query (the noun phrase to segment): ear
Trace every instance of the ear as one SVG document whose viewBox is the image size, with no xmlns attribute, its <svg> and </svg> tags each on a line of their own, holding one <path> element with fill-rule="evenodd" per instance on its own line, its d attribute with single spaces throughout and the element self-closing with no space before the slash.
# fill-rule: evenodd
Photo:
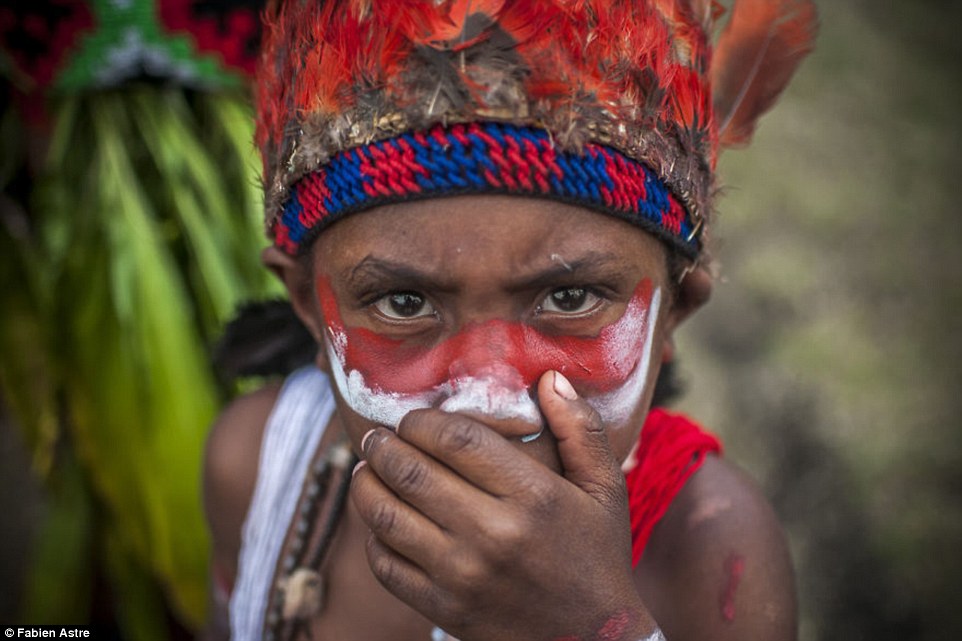
<svg viewBox="0 0 962 641">
<path fill-rule="evenodd" d="M 323 340 L 324 323 L 315 300 L 315 294 L 311 285 L 313 281 L 310 269 L 307 264 L 271 246 L 264 249 L 261 255 L 262 263 L 282 281 L 288 291 L 291 303 L 295 313 L 312 335 L 318 346 L 316 364 L 323 371 L 330 372 Z"/>
<path fill-rule="evenodd" d="M 262 263 L 276 275 L 285 285 L 295 312 L 301 321 L 308 329 L 314 337 L 320 345 L 323 328 L 322 322 L 315 300 L 315 295 L 311 286 L 312 279 L 309 270 L 303 262 L 272 246 L 264 249 L 261 255 Z"/>
<path fill-rule="evenodd" d="M 665 327 L 662 355 L 662 363 L 671 362 L 674 358 L 674 331 L 690 316 L 704 305 L 710 298 L 713 285 L 713 277 L 706 267 L 697 265 L 685 274 L 678 285 L 670 308 L 667 313 Z"/>
</svg>

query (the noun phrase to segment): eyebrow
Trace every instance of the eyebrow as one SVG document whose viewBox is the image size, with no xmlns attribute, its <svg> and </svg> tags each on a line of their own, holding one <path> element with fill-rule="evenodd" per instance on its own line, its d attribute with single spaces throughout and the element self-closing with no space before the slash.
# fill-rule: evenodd
<svg viewBox="0 0 962 641">
<path fill-rule="evenodd" d="M 590 251 L 571 260 L 567 260 L 560 254 L 550 254 L 552 265 L 508 284 L 506 290 L 513 291 L 539 289 L 556 283 L 560 280 L 576 278 L 608 278 L 616 276 L 622 264 L 622 259 L 606 252 Z M 402 280 L 416 287 L 429 288 L 440 291 L 451 291 L 457 288 L 445 277 L 438 277 L 406 264 L 368 255 L 346 273 L 347 280 L 354 286 L 364 285 L 369 278 Z"/>
<path fill-rule="evenodd" d="M 621 259 L 609 253 L 594 251 L 590 251 L 570 261 L 560 254 L 551 254 L 550 259 L 553 264 L 548 268 L 537 272 L 510 285 L 507 289 L 517 291 L 542 288 L 556 283 L 560 280 L 576 278 L 589 278 L 593 279 L 611 277 L 615 276 L 622 263 Z"/>
<path fill-rule="evenodd" d="M 372 279 L 383 279 L 402 280 L 419 288 L 427 288 L 444 291 L 454 289 L 450 282 L 445 282 L 432 275 L 406 264 L 375 257 L 369 254 L 346 273 L 346 278 L 353 286 L 362 286 Z"/>
</svg>

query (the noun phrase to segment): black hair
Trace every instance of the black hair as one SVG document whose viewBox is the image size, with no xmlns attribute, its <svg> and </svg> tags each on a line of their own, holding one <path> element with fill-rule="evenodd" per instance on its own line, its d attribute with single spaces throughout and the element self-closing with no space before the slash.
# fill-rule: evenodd
<svg viewBox="0 0 962 641">
<path fill-rule="evenodd" d="M 223 380 L 230 382 L 240 378 L 286 376 L 298 368 L 314 362 L 318 346 L 310 332 L 297 316 L 289 300 L 272 300 L 246 303 L 239 309 L 234 319 L 227 324 L 223 335 L 213 349 L 212 359 L 215 369 Z"/>
</svg>

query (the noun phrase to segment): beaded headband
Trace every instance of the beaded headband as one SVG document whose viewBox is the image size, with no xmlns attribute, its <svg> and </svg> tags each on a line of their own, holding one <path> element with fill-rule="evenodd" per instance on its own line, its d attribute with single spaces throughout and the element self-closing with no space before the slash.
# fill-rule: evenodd
<svg viewBox="0 0 962 641">
<path fill-rule="evenodd" d="M 712 59 L 710 33 L 722 10 L 713 0 L 296 0 L 275 2 L 265 15 L 265 40 L 257 76 L 258 103 L 257 140 L 264 162 L 267 228 L 280 249 L 292 255 L 306 248 L 321 230 L 343 216 L 391 202 L 459 194 L 500 193 L 545 197 L 584 206 L 634 222 L 693 260 L 700 255 L 711 214 L 718 147 L 748 142 L 759 115 L 771 106 L 812 44 L 817 20 L 812 0 L 738 0 Z"/>
<path fill-rule="evenodd" d="M 326 166 L 296 182 L 273 229 L 276 245 L 289 254 L 295 254 L 327 226 L 350 213 L 393 202 L 464 194 L 497 193 L 538 196 L 578 205 L 620 217 L 653 233 L 693 260 L 698 254 L 698 229 L 680 203 L 650 169 L 609 147 L 587 143 L 582 154 L 563 153 L 555 148 L 546 130 L 495 123 L 473 123 L 466 125 L 436 126 L 425 132 L 412 132 L 338 153 Z"/>
</svg>

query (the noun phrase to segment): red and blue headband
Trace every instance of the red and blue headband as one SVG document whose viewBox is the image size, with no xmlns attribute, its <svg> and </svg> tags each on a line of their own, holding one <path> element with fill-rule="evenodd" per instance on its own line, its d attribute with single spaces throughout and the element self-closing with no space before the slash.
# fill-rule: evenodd
<svg viewBox="0 0 962 641">
<path fill-rule="evenodd" d="M 558 150 L 546 131 L 524 126 L 487 122 L 434 127 L 424 132 L 412 132 L 338 153 L 323 167 L 295 183 L 273 230 L 276 245 L 289 254 L 298 254 L 325 228 L 346 215 L 385 204 L 429 198 L 469 194 L 511 194 L 541 197 L 581 206 L 616 216 L 643 228 L 693 260 L 699 254 L 699 226 L 650 168 L 605 145 L 587 144 L 580 154 Z"/>
</svg>

